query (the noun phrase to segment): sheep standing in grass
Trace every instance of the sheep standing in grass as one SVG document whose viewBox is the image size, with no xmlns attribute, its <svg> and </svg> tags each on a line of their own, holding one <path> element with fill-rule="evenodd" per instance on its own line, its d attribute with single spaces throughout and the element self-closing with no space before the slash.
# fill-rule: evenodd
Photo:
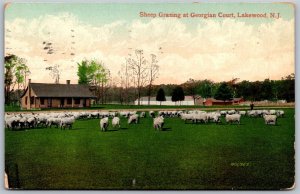
<svg viewBox="0 0 300 194">
<path fill-rule="evenodd" d="M 284 111 L 282 110 L 277 110 L 276 113 L 277 117 L 284 117 Z"/>
<path fill-rule="evenodd" d="M 61 129 L 65 129 L 67 126 L 70 130 L 71 129 L 73 124 L 75 121 L 75 117 L 64 117 L 66 118 L 62 118 L 60 123 L 60 127 Z"/>
<path fill-rule="evenodd" d="M 205 113 L 201 113 L 199 114 L 193 114 L 193 122 L 196 123 L 200 122 L 207 123 L 208 119 L 207 114 Z"/>
<path fill-rule="evenodd" d="M 141 118 L 145 118 L 146 115 L 145 112 L 141 112 L 140 115 Z"/>
<path fill-rule="evenodd" d="M 58 129 L 58 127 L 61 123 L 61 118 L 55 118 L 51 117 L 47 119 L 47 126 L 51 128 L 52 125 L 55 125 Z"/>
<path fill-rule="evenodd" d="M 226 123 L 230 123 L 237 122 L 239 125 L 240 123 L 240 119 L 241 115 L 237 114 L 233 114 L 231 115 L 227 114 L 225 118 L 226 122 Z"/>
<path fill-rule="evenodd" d="M 130 116 L 128 120 L 128 124 L 130 124 L 134 122 L 137 124 L 138 122 L 138 115 L 136 114 L 134 114 Z"/>
<path fill-rule="evenodd" d="M 155 116 L 155 115 L 154 111 L 150 111 L 149 114 L 150 117 L 154 118 Z"/>
<path fill-rule="evenodd" d="M 185 124 L 188 120 L 193 121 L 193 114 L 183 113 L 181 115 L 181 119 L 185 121 Z"/>
<path fill-rule="evenodd" d="M 161 116 L 154 118 L 153 123 L 153 127 L 157 130 L 162 130 L 163 128 L 164 122 L 164 118 Z"/>
<path fill-rule="evenodd" d="M 242 115 L 240 116 L 245 116 L 246 115 L 246 111 L 238 111 L 238 114 Z"/>
<path fill-rule="evenodd" d="M 117 125 L 119 129 L 120 127 L 120 118 L 118 117 L 114 117 L 112 120 L 112 126 L 115 128 Z"/>
<path fill-rule="evenodd" d="M 264 115 L 263 117 L 265 121 L 265 124 L 271 124 L 276 125 L 277 117 L 276 115 Z"/>
<path fill-rule="evenodd" d="M 106 118 L 102 118 L 100 121 L 100 127 L 101 131 L 106 131 L 109 125 L 108 117 L 104 117 Z"/>
</svg>

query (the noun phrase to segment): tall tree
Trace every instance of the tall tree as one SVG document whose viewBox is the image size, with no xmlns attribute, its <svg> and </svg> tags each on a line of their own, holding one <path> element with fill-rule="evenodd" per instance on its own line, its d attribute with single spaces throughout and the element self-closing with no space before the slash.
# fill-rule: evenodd
<svg viewBox="0 0 300 194">
<path fill-rule="evenodd" d="M 160 101 L 160 106 L 162 101 L 166 101 L 165 93 L 163 89 L 164 88 L 160 88 L 157 93 L 156 100 L 156 101 Z"/>
<path fill-rule="evenodd" d="M 188 81 L 183 84 L 183 88 L 184 86 L 186 93 L 187 91 L 187 95 L 191 95 L 193 97 L 194 103 L 195 105 L 195 101 L 197 94 L 197 81 L 191 78 Z"/>
<path fill-rule="evenodd" d="M 88 74 L 88 61 L 86 60 L 84 60 L 79 63 L 77 63 L 78 68 L 77 72 L 78 80 L 78 84 L 89 84 L 91 81 L 91 79 L 89 75 Z"/>
<path fill-rule="evenodd" d="M 223 100 L 225 102 L 227 100 L 231 100 L 233 96 L 232 91 L 228 84 L 224 82 L 223 81 L 217 90 L 215 96 L 215 98 L 219 100 Z"/>
<path fill-rule="evenodd" d="M 139 106 L 140 104 L 141 90 L 144 85 L 145 87 L 145 85 L 147 81 L 148 73 L 146 64 L 146 60 L 143 55 L 143 50 L 135 50 L 135 58 L 131 57 L 132 58 L 128 58 L 128 65 L 132 72 L 132 80 L 135 84 L 137 89 L 138 103 Z"/>
<path fill-rule="evenodd" d="M 149 65 L 149 77 L 148 94 L 148 105 L 150 105 L 150 101 L 152 85 L 154 81 L 158 76 L 159 66 L 157 64 L 158 60 L 157 62 L 156 55 L 152 54 L 151 55 L 151 63 Z"/>
<path fill-rule="evenodd" d="M 183 101 L 185 98 L 184 92 L 182 87 L 178 86 L 176 87 L 175 87 L 172 93 L 172 101 L 176 103 L 178 101 Z"/>
</svg>

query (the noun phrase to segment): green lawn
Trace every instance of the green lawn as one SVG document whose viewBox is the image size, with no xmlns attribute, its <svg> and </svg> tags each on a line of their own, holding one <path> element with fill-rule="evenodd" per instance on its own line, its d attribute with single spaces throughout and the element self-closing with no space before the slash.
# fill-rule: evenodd
<svg viewBox="0 0 300 194">
<path fill-rule="evenodd" d="M 266 126 L 262 118 L 252 118 L 242 117 L 240 125 L 221 124 L 186 124 L 178 118 L 165 118 L 165 131 L 155 131 L 152 126 L 152 119 L 146 118 L 136 125 L 128 125 L 125 119 L 121 120 L 122 129 L 114 130 L 110 125 L 109 132 L 100 132 L 99 126 L 99 120 L 84 120 L 76 121 L 72 130 L 62 130 L 55 128 L 50 129 L 42 128 L 23 131 L 10 131 L 6 129 L 5 138 L 5 164 L 7 169 L 18 169 L 19 184 L 22 189 L 277 189 L 288 188 L 293 185 L 295 172 L 294 159 L 295 122 L 294 117 L 295 109 L 285 109 L 286 114 L 285 118 L 279 118 L 277 126 Z M 13 173 L 10 177 L 17 177 Z"/>
</svg>

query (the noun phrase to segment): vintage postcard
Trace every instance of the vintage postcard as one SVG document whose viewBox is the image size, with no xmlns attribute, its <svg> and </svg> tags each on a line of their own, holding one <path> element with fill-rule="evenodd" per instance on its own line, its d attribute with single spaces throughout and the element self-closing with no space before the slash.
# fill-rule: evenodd
<svg viewBox="0 0 300 194">
<path fill-rule="evenodd" d="M 295 9 L 292 3 L 6 3 L 5 8 L 4 46 L 5 50 L 4 73 L 5 101 L 5 189 L 44 190 L 70 189 L 119 190 L 289 190 L 294 188 L 295 176 Z"/>
</svg>

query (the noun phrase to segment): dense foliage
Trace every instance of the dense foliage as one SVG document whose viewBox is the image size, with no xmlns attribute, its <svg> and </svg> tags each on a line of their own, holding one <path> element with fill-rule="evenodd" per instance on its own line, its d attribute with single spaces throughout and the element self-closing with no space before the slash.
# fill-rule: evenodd
<svg viewBox="0 0 300 194">
<path fill-rule="evenodd" d="M 214 99 L 226 101 L 227 100 L 231 100 L 233 96 L 233 94 L 232 90 L 226 82 L 223 82 L 218 88 L 214 97 L 216 98 Z"/>
<path fill-rule="evenodd" d="M 161 88 L 160 88 L 157 93 L 156 100 L 156 101 L 160 101 L 160 106 L 162 101 L 166 101 L 165 93 L 163 89 Z"/>
</svg>

